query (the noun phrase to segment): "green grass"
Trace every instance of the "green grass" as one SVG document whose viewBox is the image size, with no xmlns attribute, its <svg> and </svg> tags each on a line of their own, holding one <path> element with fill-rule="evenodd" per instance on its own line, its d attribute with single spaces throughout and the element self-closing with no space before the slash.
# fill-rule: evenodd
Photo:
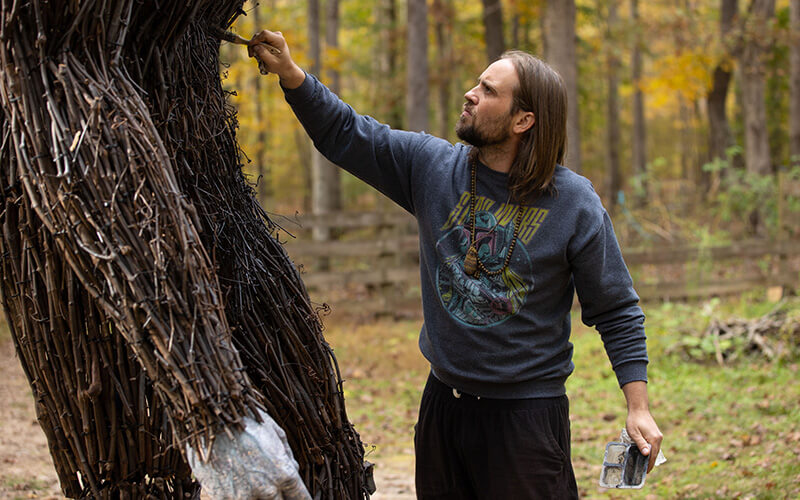
<svg viewBox="0 0 800 500">
<path fill-rule="evenodd" d="M 775 306 L 746 297 L 735 301 L 683 305 L 667 304 L 646 306 L 650 358 L 649 377 L 650 407 L 664 435 L 663 449 L 668 461 L 650 474 L 642 490 L 608 491 L 597 486 L 605 444 L 617 439 L 626 419 L 625 403 L 605 355 L 599 335 L 580 324 L 579 317 L 573 317 L 576 370 L 567 384 L 571 404 L 573 461 L 582 498 L 743 498 L 776 499 L 800 497 L 800 372 L 797 358 L 788 357 L 776 362 L 746 357 L 728 366 L 690 361 L 669 349 L 691 331 L 702 332 L 711 318 L 756 317 L 770 311 Z M 330 320 L 326 336 L 334 347 L 345 379 L 348 413 L 361 434 L 373 462 L 392 461 L 404 456 L 409 462 L 413 454 L 412 436 L 420 392 L 427 374 L 427 365 L 415 345 L 420 321 L 385 321 L 357 326 Z"/>
<path fill-rule="evenodd" d="M 21 493 L 17 496 L 13 496 L 14 499 L 28 498 L 32 498 L 33 492 L 41 491 L 47 488 L 47 483 L 38 479 L 24 477 L 11 476 L 3 478 L 3 485 L 7 488 Z"/>
<path fill-rule="evenodd" d="M 585 497 L 644 498 L 652 494 L 657 498 L 796 498 L 800 493 L 800 392 L 797 359 L 773 363 L 749 358 L 729 366 L 687 361 L 677 354 L 664 354 L 668 347 L 682 339 L 679 330 L 691 330 L 693 324 L 701 332 L 707 322 L 707 310 L 666 305 L 653 309 L 648 325 L 650 353 L 649 386 L 651 409 L 664 435 L 663 449 L 669 461 L 649 475 L 646 486 L 641 492 L 604 492 L 596 485 L 605 442 L 611 440 L 624 424 L 625 414 L 624 400 L 617 390 L 597 335 L 583 329 L 576 333 L 575 374 L 568 384 L 573 416 L 573 458 L 580 487 Z M 769 310 L 762 305 L 728 304 L 720 317 L 760 314 Z"/>
</svg>

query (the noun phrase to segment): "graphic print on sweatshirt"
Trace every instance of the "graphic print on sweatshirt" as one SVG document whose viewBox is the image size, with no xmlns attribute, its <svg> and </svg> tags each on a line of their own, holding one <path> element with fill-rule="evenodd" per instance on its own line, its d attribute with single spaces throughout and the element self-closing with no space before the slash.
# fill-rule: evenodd
<svg viewBox="0 0 800 500">
<path fill-rule="evenodd" d="M 441 228 L 442 234 L 436 245 L 439 262 L 436 278 L 437 291 L 443 306 L 455 321 L 474 327 L 488 327 L 500 324 L 512 317 L 518 312 L 526 297 L 533 289 L 533 261 L 526 248 L 550 211 L 530 206 L 522 207 L 523 212 L 516 244 L 508 266 L 501 274 L 489 275 L 481 271 L 478 277 L 471 277 L 464 271 L 464 260 L 471 241 L 470 193 L 465 191 Z M 479 195 L 475 203 L 476 221 L 475 239 L 479 258 L 487 270 L 494 271 L 502 268 L 514 234 L 514 223 L 517 215 L 518 205 L 503 203 L 499 205 L 491 199 Z"/>
</svg>

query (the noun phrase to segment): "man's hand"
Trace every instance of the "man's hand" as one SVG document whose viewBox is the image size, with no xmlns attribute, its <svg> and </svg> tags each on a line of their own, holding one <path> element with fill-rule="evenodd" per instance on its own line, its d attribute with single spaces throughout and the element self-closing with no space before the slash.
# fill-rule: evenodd
<svg viewBox="0 0 800 500">
<path fill-rule="evenodd" d="M 285 433 L 269 416 L 262 412 L 261 417 L 264 422 L 260 424 L 249 418 L 244 419 L 246 428 L 231 440 L 225 432 L 217 436 L 207 461 L 202 461 L 195 449 L 187 447 L 187 458 L 194 474 L 202 486 L 203 491 L 215 499 L 307 500 L 311 498 L 298 472 L 298 465 L 287 442 Z"/>
<path fill-rule="evenodd" d="M 642 381 L 635 381 L 624 385 L 622 389 L 626 398 L 628 409 L 628 414 L 626 422 L 626 429 L 630 437 L 637 446 L 642 454 L 649 457 L 649 462 L 647 472 L 650 472 L 653 468 L 661 446 L 663 436 L 649 410 L 647 391 L 647 384 Z"/>
<path fill-rule="evenodd" d="M 275 32 L 263 30 L 251 38 L 248 48 L 249 55 L 256 58 L 260 63 L 260 67 L 264 67 L 269 72 L 277 74 L 283 87 L 290 89 L 298 88 L 304 81 L 306 76 L 304 71 L 292 60 L 287 42 L 279 31 Z M 280 54 L 275 54 L 267 48 L 264 44 L 280 49 Z"/>
</svg>

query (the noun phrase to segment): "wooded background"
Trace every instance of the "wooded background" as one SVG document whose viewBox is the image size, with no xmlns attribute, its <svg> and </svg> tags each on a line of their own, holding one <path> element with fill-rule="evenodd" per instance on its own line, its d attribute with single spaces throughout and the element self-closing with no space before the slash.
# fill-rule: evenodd
<svg viewBox="0 0 800 500">
<path fill-rule="evenodd" d="M 296 60 L 361 113 L 368 114 L 395 127 L 428 132 L 452 140 L 464 92 L 473 86 L 480 72 L 505 49 L 518 48 L 542 57 L 560 72 L 568 85 L 569 101 L 567 166 L 590 178 L 612 216 L 624 249 L 684 245 L 711 248 L 745 239 L 793 241 L 800 231 L 800 0 L 484 0 L 480 2 L 461 0 L 309 0 L 304 2 L 271 0 L 244 4 L 248 14 L 234 26 L 246 38 L 262 27 L 284 32 Z M 293 214 L 313 214 L 316 220 L 343 212 L 390 213 L 396 209 L 374 190 L 327 163 L 316 153 L 291 113 L 274 78 L 262 78 L 240 47 L 223 47 L 227 85 L 240 115 L 239 139 L 263 205 L 272 213 L 288 215 L 283 228 L 300 239 L 386 238 L 387 225 L 365 227 L 353 237 L 328 224 L 299 227 Z M 327 269 L 328 259 L 318 253 L 300 263 L 315 269 Z"/>
</svg>

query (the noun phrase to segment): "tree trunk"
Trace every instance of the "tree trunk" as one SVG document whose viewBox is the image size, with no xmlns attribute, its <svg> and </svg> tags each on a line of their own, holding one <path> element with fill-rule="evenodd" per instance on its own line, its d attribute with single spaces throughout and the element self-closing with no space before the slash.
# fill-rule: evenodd
<svg viewBox="0 0 800 500">
<path fill-rule="evenodd" d="M 268 139 L 269 124 L 267 118 L 268 114 L 265 111 L 266 104 L 270 101 L 262 98 L 263 79 L 260 74 L 255 73 L 253 77 L 256 98 L 255 101 L 255 110 L 256 122 L 260 125 L 258 128 L 256 145 L 257 185 L 257 197 L 262 206 L 269 206 L 268 199 L 272 196 L 271 181 L 271 174 L 266 155 Z M 260 28 L 261 24 L 260 17 L 259 6 L 255 5 L 253 9 L 253 17 L 255 26 Z"/>
<path fill-rule="evenodd" d="M 519 37 L 521 27 L 520 22 L 520 17 L 519 13 L 515 7 L 512 14 L 511 35 L 511 49 L 518 49 L 520 46 L 520 35 Z"/>
<path fill-rule="evenodd" d="M 427 18 L 427 7 L 426 0 L 408 0 L 408 47 L 407 70 L 407 98 L 406 102 L 407 128 L 414 131 L 423 131 L 428 129 L 428 100 L 429 96 L 427 51 L 428 47 Z"/>
<path fill-rule="evenodd" d="M 451 129 L 450 123 L 451 119 L 450 109 L 451 89 L 453 79 L 452 70 L 454 65 L 452 35 L 452 20 L 454 16 L 454 11 L 451 0 L 433 0 L 433 15 L 435 22 L 435 27 L 438 63 L 439 70 L 437 74 L 438 97 L 437 110 L 439 126 L 438 136 L 448 140 Z"/>
<path fill-rule="evenodd" d="M 308 0 L 307 10 L 308 20 L 308 33 L 309 47 L 308 51 L 310 60 L 309 69 L 311 73 L 321 78 L 321 66 L 320 15 L 320 5 L 319 0 Z"/>
<path fill-rule="evenodd" d="M 403 116 L 402 108 L 404 107 L 400 101 L 397 90 L 399 83 L 397 79 L 399 50 L 396 0 L 379 0 L 376 4 L 376 15 L 380 28 L 379 38 L 380 42 L 380 49 L 376 57 L 378 79 L 376 97 L 375 108 L 381 110 L 380 119 L 392 127 L 397 129 L 402 128 Z"/>
<path fill-rule="evenodd" d="M 635 30 L 631 61 L 631 67 L 633 86 L 633 119 L 632 142 L 632 164 L 634 174 L 638 176 L 641 182 L 641 190 L 636 200 L 637 206 L 641 206 L 647 198 L 648 187 L 646 177 L 646 163 L 647 159 L 646 146 L 646 124 L 644 108 L 644 95 L 641 88 L 642 72 L 642 28 L 640 24 L 638 5 L 638 0 L 630 0 L 630 6 L 632 23 Z"/>
<path fill-rule="evenodd" d="M 503 33 L 503 27 L 502 4 L 500 0 L 482 0 L 483 6 L 483 20 L 485 31 L 485 38 L 488 62 L 491 63 L 498 59 L 505 49 L 505 45 Z"/>
<path fill-rule="evenodd" d="M 800 0 L 790 0 L 790 7 L 790 91 L 790 141 L 789 148 L 791 165 L 800 165 Z"/>
<path fill-rule="evenodd" d="M 680 129 L 679 134 L 680 138 L 679 145 L 681 172 L 681 179 L 688 182 L 689 186 L 695 188 L 692 182 L 693 172 L 691 165 L 692 150 L 691 146 L 692 130 L 689 106 L 685 96 L 681 94 L 678 95 L 679 105 L 679 125 Z M 688 198 L 685 202 L 686 209 L 688 207 Z"/>
<path fill-rule="evenodd" d="M 765 93 L 766 83 L 766 58 L 770 36 L 770 23 L 775 11 L 775 0 L 752 0 L 748 10 L 740 58 L 743 118 L 745 135 L 745 165 L 748 173 L 759 176 L 772 174 L 772 164 L 769 146 Z M 749 217 L 749 229 L 755 236 L 765 236 L 765 228 L 760 209 L 754 208 Z"/>
<path fill-rule="evenodd" d="M 309 72 L 321 79 L 321 68 L 320 13 L 320 5 L 319 0 L 308 0 L 307 8 L 308 22 L 308 52 L 310 61 L 309 66 Z M 310 206 L 306 205 L 304 208 L 310 208 L 311 212 L 315 213 L 316 199 L 317 171 L 320 160 L 318 151 L 314 148 L 310 139 L 304 133 L 300 138 L 307 146 L 308 156 L 307 154 L 308 163 L 305 167 L 308 173 L 306 177 L 309 190 Z M 316 239 L 316 234 L 311 235 Z"/>
<path fill-rule="evenodd" d="M 341 204 L 340 172 L 337 166 L 317 154 L 320 159 L 318 171 L 318 181 L 316 185 L 319 192 L 316 213 L 326 213 L 341 210 Z M 339 0 L 327 0 L 326 35 L 326 47 L 335 49 L 339 47 L 338 37 L 339 31 Z M 328 86 L 334 93 L 339 94 L 341 90 L 340 73 L 337 68 L 330 68 L 325 72 L 328 76 Z M 331 236 L 328 228 L 326 236 Z"/>
<path fill-rule="evenodd" d="M 744 41 L 740 64 L 742 88 L 745 136 L 745 164 L 748 172 L 763 175 L 771 173 L 772 167 L 769 145 L 765 96 L 766 78 L 766 67 L 765 60 L 767 48 L 763 45 L 775 10 L 775 0 L 752 0 L 747 21 L 749 36 Z"/>
<path fill-rule="evenodd" d="M 566 84 L 568 100 L 567 133 L 568 138 L 567 145 L 566 166 L 577 172 L 581 171 L 579 110 L 577 49 L 575 28 L 576 8 L 574 0 L 547 0 L 545 8 L 545 13 L 543 17 L 543 38 L 545 58 L 550 65 L 559 72 Z"/>
<path fill-rule="evenodd" d="M 712 160 L 726 158 L 726 151 L 734 142 L 726 111 L 726 103 L 732 72 L 732 62 L 727 44 L 729 45 L 728 39 L 738 10 L 738 0 L 722 0 L 720 10 L 720 36 L 724 54 L 716 66 L 713 73 L 712 87 L 708 96 L 709 144 L 709 155 Z"/>
<path fill-rule="evenodd" d="M 618 193 L 621 189 L 621 180 L 619 152 L 620 141 L 618 78 L 619 60 L 616 54 L 614 41 L 616 37 L 618 20 L 616 0 L 609 0 L 607 18 L 607 82 L 608 86 L 607 105 L 607 158 L 608 180 L 609 210 L 613 214 L 616 208 Z"/>
<path fill-rule="evenodd" d="M 338 168 L 321 155 L 318 151 L 314 150 L 311 155 L 312 191 L 312 213 L 318 215 L 332 212 L 340 209 L 340 185 Z M 318 0 L 309 0 L 309 52 L 312 58 L 312 71 L 322 79 L 322 54 L 320 38 L 320 12 Z M 328 0 L 326 15 L 326 42 L 329 47 L 338 47 L 338 0 Z M 313 227 L 312 232 L 313 241 L 328 241 L 333 236 L 329 227 Z M 339 93 L 339 72 L 334 69 L 329 71 L 328 87 L 335 93 Z M 329 264 L 327 258 L 320 258 L 317 265 L 321 269 L 327 269 Z"/>
<path fill-rule="evenodd" d="M 338 37 L 339 31 L 339 17 L 339 0 L 327 0 L 326 19 L 326 47 L 330 49 L 338 49 L 339 45 Z M 338 68 L 328 68 L 327 73 L 329 80 L 328 86 L 333 92 L 338 94 L 341 90 L 340 73 Z"/>
</svg>

